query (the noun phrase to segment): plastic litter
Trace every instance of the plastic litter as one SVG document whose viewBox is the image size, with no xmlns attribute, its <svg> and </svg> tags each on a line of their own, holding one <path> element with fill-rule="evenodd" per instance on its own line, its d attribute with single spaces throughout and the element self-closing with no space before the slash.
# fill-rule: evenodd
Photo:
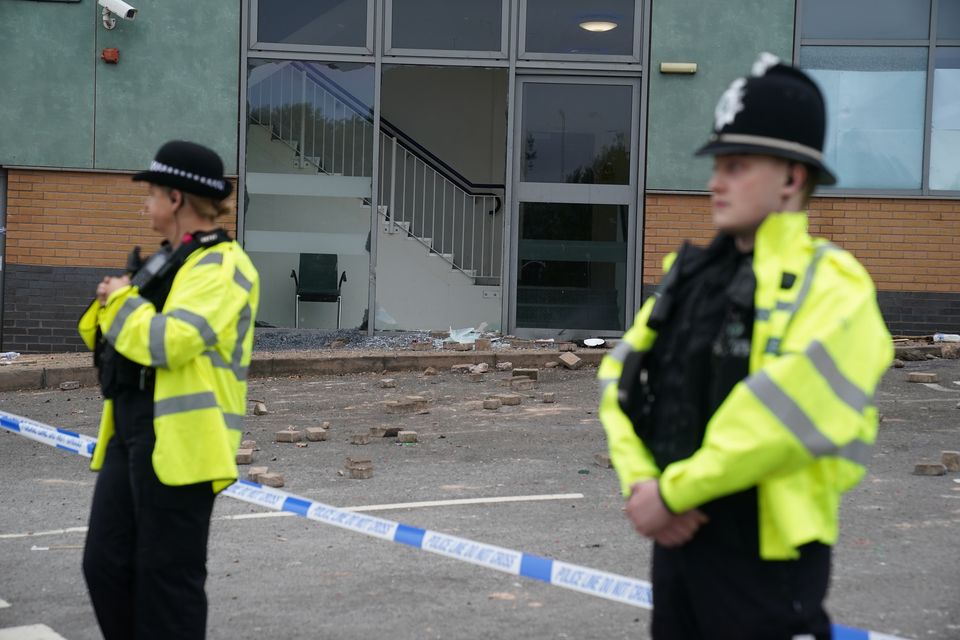
<svg viewBox="0 0 960 640">
<path fill-rule="evenodd" d="M 933 340 L 935 343 L 940 342 L 960 342 L 960 335 L 956 334 L 949 334 L 937 333 L 933 335 Z"/>
<path fill-rule="evenodd" d="M 21 354 L 17 352 L 11 352 L 6 352 L 0 353 L 0 361 L 8 362 L 13 361 L 18 358 Z"/>
<path fill-rule="evenodd" d="M 450 328 L 448 341 L 466 344 L 471 344 L 481 337 L 489 323 L 483 322 L 475 328 L 454 329 Z"/>
<path fill-rule="evenodd" d="M 605 340 L 598 338 L 588 338 L 583 340 L 584 346 L 589 347 L 595 347 L 602 346 L 605 342 Z"/>
</svg>

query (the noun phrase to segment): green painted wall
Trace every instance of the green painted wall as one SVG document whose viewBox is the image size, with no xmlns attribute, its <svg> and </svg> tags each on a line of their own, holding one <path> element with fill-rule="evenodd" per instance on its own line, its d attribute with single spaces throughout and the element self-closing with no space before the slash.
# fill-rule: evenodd
<svg viewBox="0 0 960 640">
<path fill-rule="evenodd" d="M 173 138 L 186 138 L 212 146 L 224 158 L 227 172 L 236 174 L 239 101 L 240 0 L 135 0 L 132 4 L 140 11 L 134 21 L 119 20 L 113 31 L 102 28 L 96 0 L 84 0 L 77 4 L 0 0 L 0 86 L 5 88 L 0 94 L 0 164 L 125 170 L 145 168 L 161 143 Z M 108 65 L 99 59 L 102 48 L 115 47 L 121 52 L 119 65 Z"/>
<path fill-rule="evenodd" d="M 714 107 L 722 93 L 734 78 L 748 74 L 759 52 L 768 51 L 788 61 L 792 58 L 795 0 L 731 0 L 719 2 L 706 2 L 702 0 L 652 0 L 651 49 L 649 77 L 646 188 L 669 190 L 704 190 L 709 177 L 711 159 L 693 157 L 693 152 L 705 142 L 712 129 Z M 660 62 L 697 62 L 699 71 L 692 75 L 666 75 L 659 72 Z"/>
<path fill-rule="evenodd" d="M 17 0 L 0 0 L 0 165 L 93 167 L 95 0 L 88 0 L 75 4 L 46 3 Z"/>
</svg>

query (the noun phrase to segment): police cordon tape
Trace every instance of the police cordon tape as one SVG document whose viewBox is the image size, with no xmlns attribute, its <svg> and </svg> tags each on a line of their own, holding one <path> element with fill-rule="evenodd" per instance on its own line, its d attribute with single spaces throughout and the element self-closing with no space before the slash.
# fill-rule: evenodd
<svg viewBox="0 0 960 640">
<path fill-rule="evenodd" d="M 401 523 L 338 508 L 245 480 L 240 480 L 223 491 L 223 495 L 271 510 L 288 512 L 301 517 L 373 537 L 406 545 L 443 556 L 613 601 L 646 609 L 653 609 L 652 589 L 649 582 L 433 531 L 410 526 Z M 0 410 L 0 427 L 38 442 L 86 457 L 92 456 L 97 439 L 53 427 Z M 833 628 L 833 640 L 905 640 L 898 637 L 835 624 Z"/>
</svg>

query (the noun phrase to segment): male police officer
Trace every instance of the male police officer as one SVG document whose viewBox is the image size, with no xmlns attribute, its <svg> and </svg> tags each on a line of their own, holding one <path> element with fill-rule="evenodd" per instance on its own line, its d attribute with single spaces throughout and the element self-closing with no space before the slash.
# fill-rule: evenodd
<svg viewBox="0 0 960 640">
<path fill-rule="evenodd" d="M 699 153 L 715 156 L 710 188 L 713 223 L 719 233 L 706 249 L 685 244 L 672 259 L 657 296 L 646 301 L 622 342 L 600 365 L 601 416 L 632 524 L 639 533 L 653 540 L 654 638 L 704 638 L 771 639 L 803 637 L 830 638 L 830 621 L 823 607 L 829 582 L 831 545 L 837 541 L 839 496 L 861 480 L 878 424 L 872 395 L 892 356 L 891 341 L 878 309 L 871 277 L 848 252 L 808 235 L 805 208 L 815 185 L 835 182 L 822 157 L 826 113 L 821 92 L 804 73 L 764 53 L 754 66 L 752 77 L 736 79 L 717 104 L 714 133 Z"/>
</svg>

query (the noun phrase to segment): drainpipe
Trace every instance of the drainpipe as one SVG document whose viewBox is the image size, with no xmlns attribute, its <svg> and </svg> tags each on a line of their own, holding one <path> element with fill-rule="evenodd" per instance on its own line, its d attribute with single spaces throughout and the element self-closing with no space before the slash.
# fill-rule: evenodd
<svg viewBox="0 0 960 640">
<path fill-rule="evenodd" d="M 7 171 L 0 168 L 0 348 L 3 344 L 4 296 L 5 247 L 6 231 L 7 186 Z"/>
</svg>

